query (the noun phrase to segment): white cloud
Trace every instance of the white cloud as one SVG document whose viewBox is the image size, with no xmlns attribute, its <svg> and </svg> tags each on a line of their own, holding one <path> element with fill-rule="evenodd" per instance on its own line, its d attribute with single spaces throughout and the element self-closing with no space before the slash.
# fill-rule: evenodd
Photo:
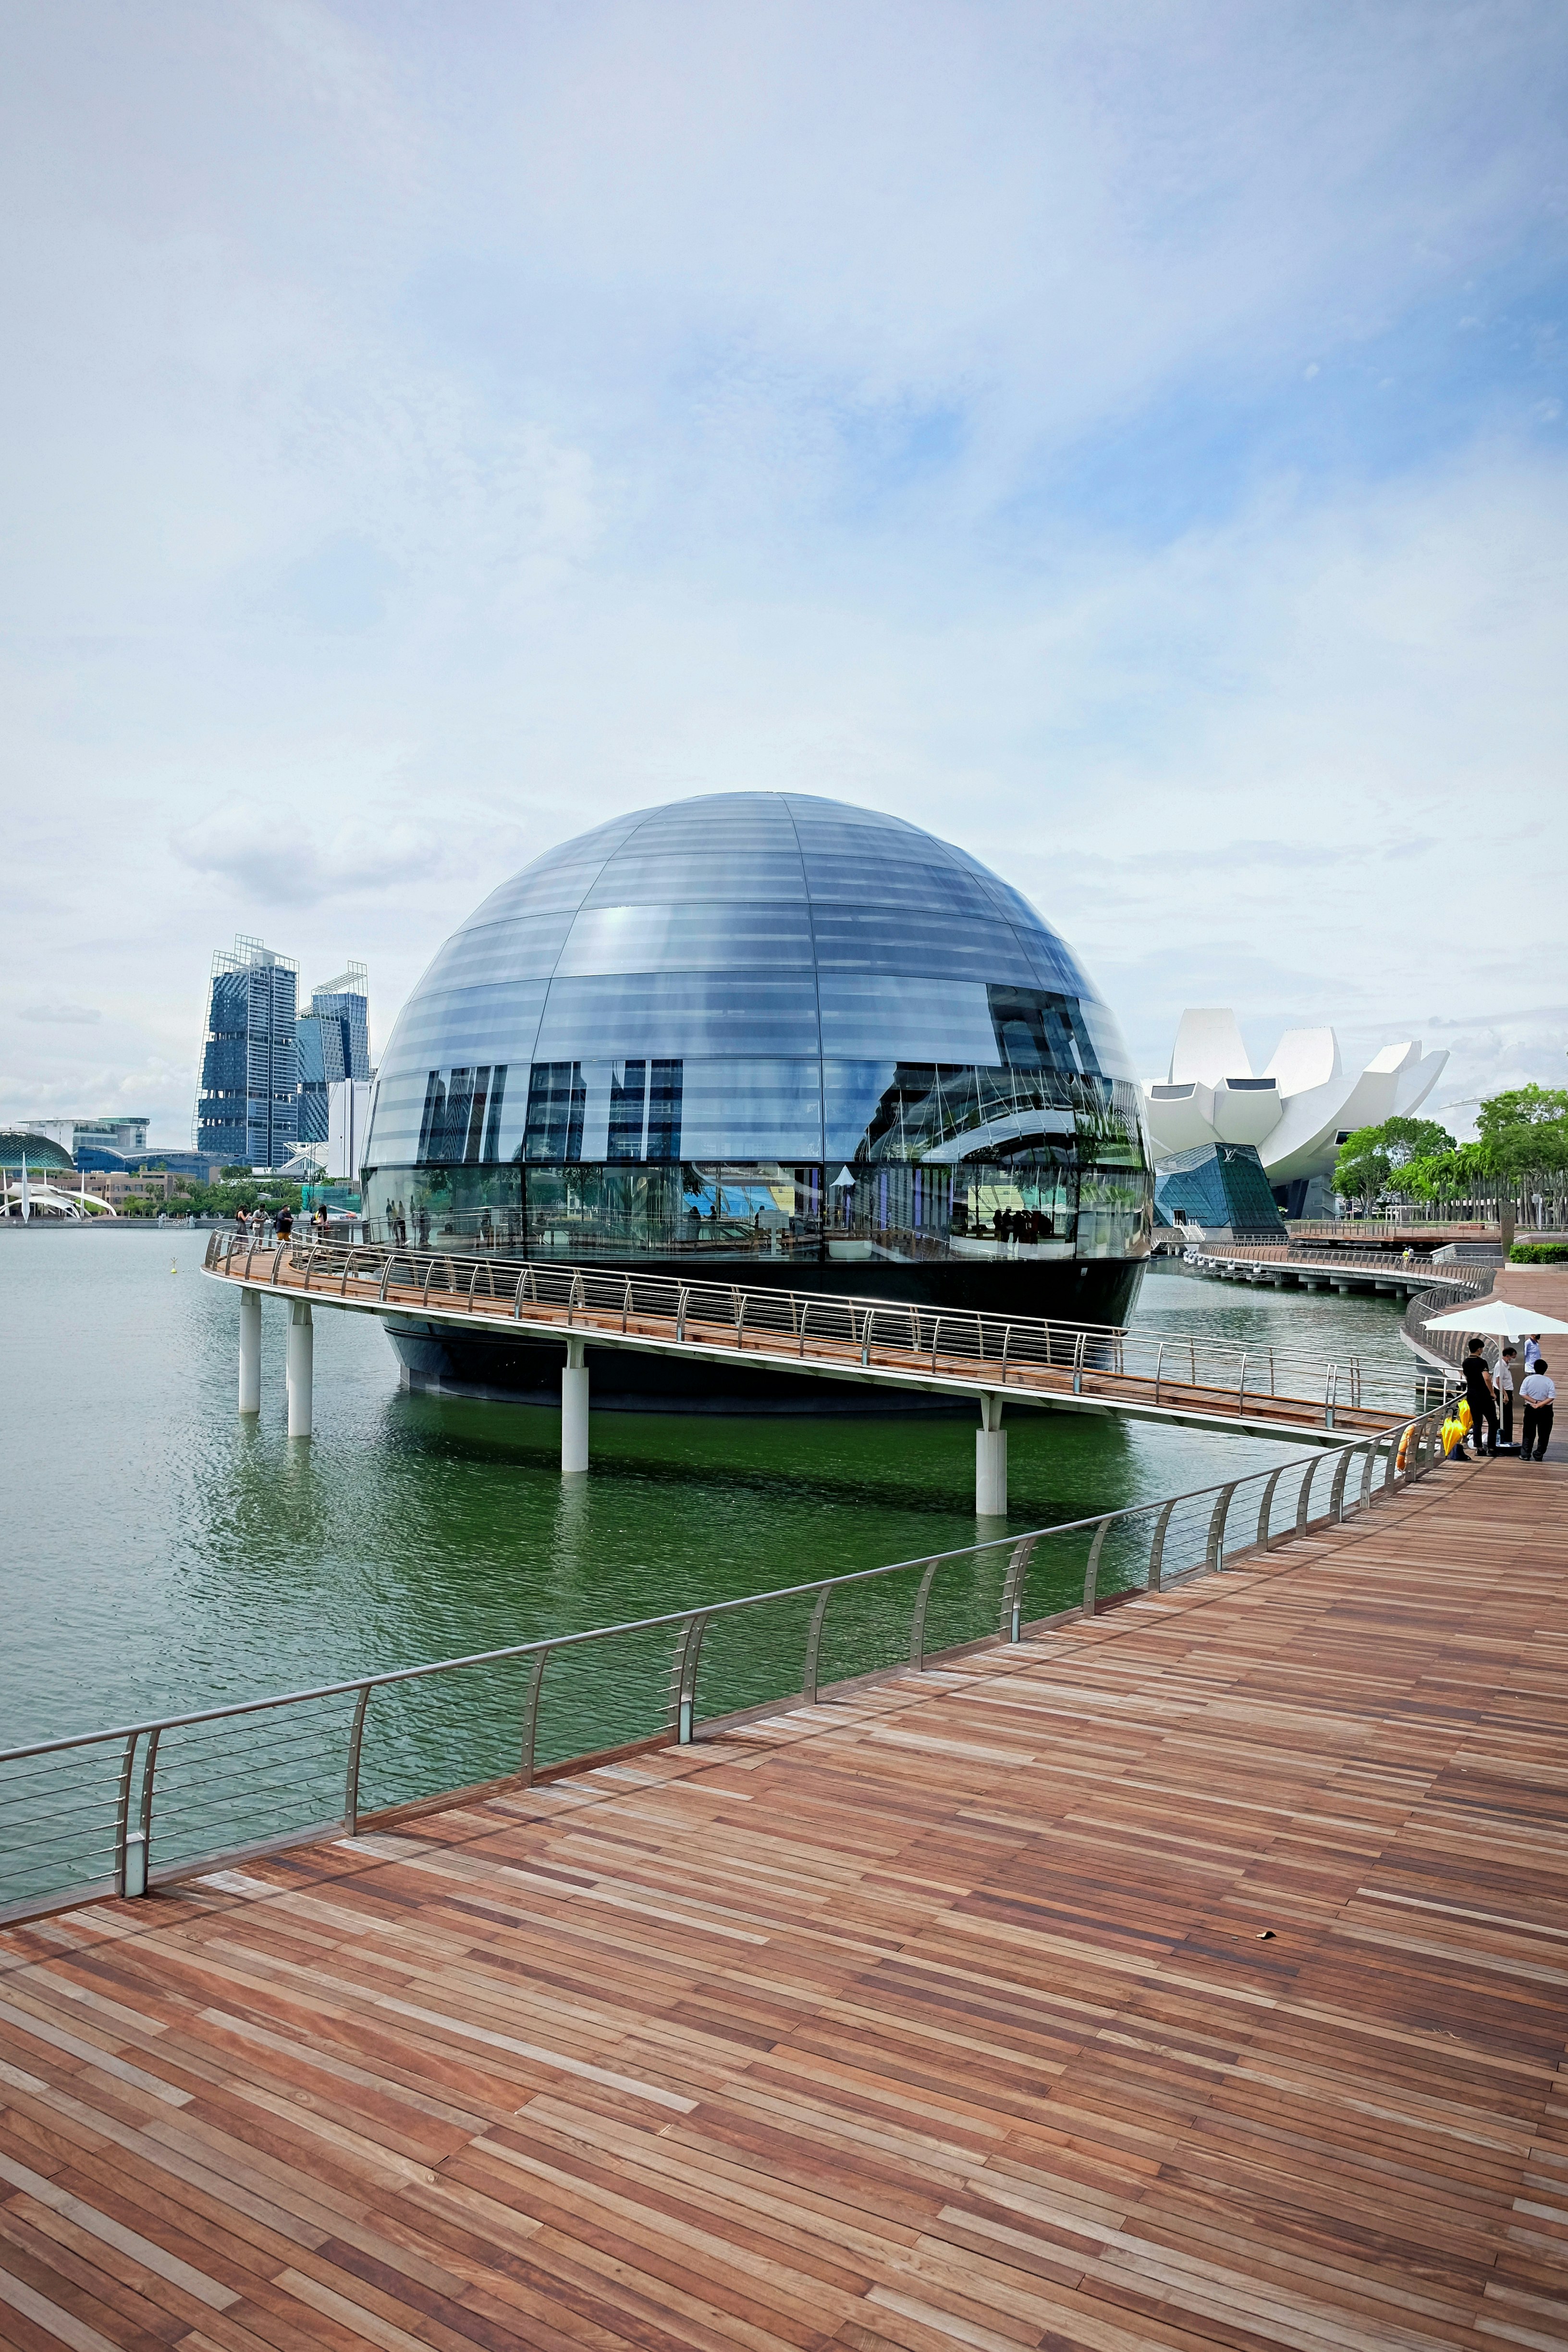
<svg viewBox="0 0 1568 2352">
<path fill-rule="evenodd" d="M 98 1024 L 102 1016 L 99 1010 L 62 1000 L 33 1000 L 16 1007 L 16 1017 L 25 1022 L 49 1024 L 70 1025 L 89 1025 Z"/>
<path fill-rule="evenodd" d="M 447 857 L 437 839 L 426 827 L 397 821 L 382 831 L 361 820 L 320 827 L 296 810 L 234 803 L 201 818 L 171 838 L 175 857 L 196 873 L 229 883 L 247 903 L 260 908 L 300 908 L 329 898 L 352 898 L 434 877 L 444 870 Z"/>
</svg>

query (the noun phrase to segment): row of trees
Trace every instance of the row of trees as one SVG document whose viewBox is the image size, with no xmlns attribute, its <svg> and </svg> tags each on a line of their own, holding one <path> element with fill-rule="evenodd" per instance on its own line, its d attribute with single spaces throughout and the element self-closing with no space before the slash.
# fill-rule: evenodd
<svg viewBox="0 0 1568 2352">
<path fill-rule="evenodd" d="M 161 1214 L 183 1216 L 189 1214 L 232 1217 L 240 1205 L 250 1211 L 260 1207 L 272 1213 L 285 1206 L 298 1213 L 301 1206 L 301 1187 L 255 1178 L 249 1169 L 223 1171 L 218 1181 L 205 1185 L 192 1178 L 175 1177 L 168 1197 L 130 1193 L 121 1204 L 120 1213 L 133 1217 L 155 1217 Z"/>
<path fill-rule="evenodd" d="M 1489 1097 L 1479 1109 L 1477 1140 L 1461 1145 L 1436 1121 L 1398 1117 L 1353 1132 L 1341 1148 L 1333 1172 L 1336 1192 L 1369 1210 L 1392 1198 L 1431 1204 L 1511 1202 L 1532 1184 L 1555 1197 L 1568 1188 L 1568 1091 L 1531 1085 Z"/>
</svg>

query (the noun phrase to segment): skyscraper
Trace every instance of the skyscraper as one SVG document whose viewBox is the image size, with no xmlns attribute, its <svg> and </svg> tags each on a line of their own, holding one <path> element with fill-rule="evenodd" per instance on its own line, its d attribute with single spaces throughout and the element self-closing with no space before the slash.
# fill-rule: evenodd
<svg viewBox="0 0 1568 2352">
<path fill-rule="evenodd" d="M 298 1020 L 300 1108 L 299 1139 L 301 1144 L 325 1144 L 329 1136 L 329 1087 L 344 1080 L 369 1081 L 371 1075 L 368 1042 L 368 971 L 363 963 L 351 961 L 341 974 L 318 987 Z"/>
<path fill-rule="evenodd" d="M 296 1008 L 298 965 L 256 939 L 237 935 L 234 951 L 214 952 L 195 1127 L 196 1147 L 237 1165 L 279 1167 L 293 1154 L 299 1132 L 298 1050 Z"/>
</svg>

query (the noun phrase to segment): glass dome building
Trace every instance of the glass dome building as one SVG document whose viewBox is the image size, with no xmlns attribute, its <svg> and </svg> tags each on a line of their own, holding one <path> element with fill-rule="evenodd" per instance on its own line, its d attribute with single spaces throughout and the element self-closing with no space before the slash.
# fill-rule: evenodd
<svg viewBox="0 0 1568 2352">
<path fill-rule="evenodd" d="M 545 854 L 492 893 L 441 950 L 405 1004 L 381 1063 L 366 1147 L 363 1200 L 374 1230 L 422 1244 L 1027 1313 L 1121 1322 L 1130 1309 L 1151 1241 L 1152 1179 L 1139 1087 L 1114 1018 L 1067 946 L 1018 892 L 963 852 L 897 818 L 799 793 L 739 793 L 689 800 L 620 817 Z M 457 1363 L 459 1343 L 396 1334 L 409 1369 L 464 1385 L 535 1386 L 491 1361 Z M 647 1360 L 643 1370 L 668 1389 L 671 1368 Z"/>
</svg>

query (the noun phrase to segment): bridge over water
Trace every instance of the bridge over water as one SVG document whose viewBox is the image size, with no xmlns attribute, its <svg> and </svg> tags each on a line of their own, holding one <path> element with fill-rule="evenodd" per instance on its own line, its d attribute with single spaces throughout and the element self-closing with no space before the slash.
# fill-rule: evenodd
<svg viewBox="0 0 1568 2352">
<path fill-rule="evenodd" d="M 936 1308 L 899 1301 L 628 1274 L 612 1269 L 377 1245 L 300 1241 L 270 1246 L 215 1234 L 204 1271 L 240 1292 L 239 1412 L 260 1410 L 260 1301 L 268 1295 L 288 1301 L 289 1433 L 308 1437 L 313 1418 L 312 1318 L 317 1307 L 447 1328 L 499 1330 L 562 1348 L 562 1472 L 570 1475 L 588 1470 L 590 1353 L 623 1349 L 676 1360 L 727 1364 L 976 1405 L 976 1512 L 990 1517 L 1006 1513 L 1006 1407 L 1108 1415 L 1329 1444 L 1382 1430 L 1409 1402 L 1408 1387 L 1352 1360 L 1331 1363 L 1210 1338 Z"/>
</svg>

